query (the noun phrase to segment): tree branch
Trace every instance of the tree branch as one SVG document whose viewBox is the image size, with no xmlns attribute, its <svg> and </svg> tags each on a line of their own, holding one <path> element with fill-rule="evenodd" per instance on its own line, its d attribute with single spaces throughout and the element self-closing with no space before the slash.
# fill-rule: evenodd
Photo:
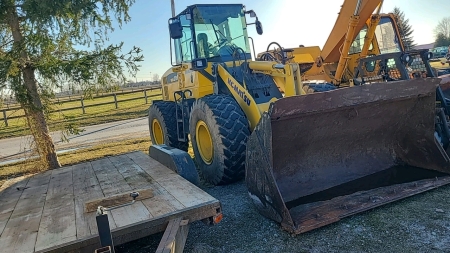
<svg viewBox="0 0 450 253">
<path fill-rule="evenodd" d="M 2 44 L 0 44 L 0 48 L 7 46 L 7 45 L 12 43 L 15 41 L 11 40 L 9 41 L 8 41 Z"/>
</svg>

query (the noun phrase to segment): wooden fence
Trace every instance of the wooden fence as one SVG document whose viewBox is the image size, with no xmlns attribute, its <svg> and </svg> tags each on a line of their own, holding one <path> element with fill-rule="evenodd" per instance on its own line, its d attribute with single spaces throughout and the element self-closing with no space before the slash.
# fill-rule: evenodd
<svg viewBox="0 0 450 253">
<path fill-rule="evenodd" d="M 157 90 L 161 91 L 161 87 L 150 87 L 152 88 L 147 88 L 136 90 L 127 91 L 123 91 L 119 93 L 114 93 L 103 95 L 93 97 L 96 99 L 98 98 L 113 97 L 112 101 L 98 103 L 87 105 L 85 105 L 84 100 L 81 96 L 76 99 L 75 100 L 73 96 L 69 99 L 55 99 L 54 103 L 58 103 L 62 104 L 70 102 L 72 103 L 78 101 L 80 102 L 80 106 L 76 107 L 64 108 L 56 110 L 54 112 L 60 112 L 81 109 L 83 114 L 87 113 L 86 112 L 86 108 L 114 104 L 117 110 L 120 102 L 124 102 L 136 100 L 145 99 L 145 104 L 148 104 L 150 98 L 154 97 L 161 96 L 161 93 L 154 94 L 148 95 L 147 92 L 150 91 Z M 4 108 L 1 109 L 2 113 L 2 117 L 1 119 L 4 123 L 7 128 L 8 126 L 8 120 L 26 117 L 24 116 L 26 115 L 8 116 L 7 111 L 14 111 L 21 110 L 21 107 L 17 106 L 16 107 Z M 119 100 L 116 96 L 121 95 L 136 93 L 140 93 L 142 91 L 143 95 L 139 97 L 128 98 Z"/>
</svg>

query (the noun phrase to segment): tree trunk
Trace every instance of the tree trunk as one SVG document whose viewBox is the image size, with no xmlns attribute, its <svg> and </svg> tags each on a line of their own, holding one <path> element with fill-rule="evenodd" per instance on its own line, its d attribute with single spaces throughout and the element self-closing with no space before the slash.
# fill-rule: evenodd
<svg viewBox="0 0 450 253">
<path fill-rule="evenodd" d="M 42 102 L 39 95 L 37 87 L 37 82 L 34 70 L 25 47 L 20 45 L 24 42 L 19 20 L 15 7 L 11 7 L 9 10 L 9 14 L 8 23 L 11 29 L 15 45 L 20 47 L 20 64 L 23 80 L 27 95 L 25 99 L 20 99 L 20 103 L 25 112 L 29 128 L 34 138 L 37 150 L 42 162 L 50 169 L 61 167 L 56 152 L 53 141 L 49 133 L 49 130 L 44 115 Z"/>
</svg>

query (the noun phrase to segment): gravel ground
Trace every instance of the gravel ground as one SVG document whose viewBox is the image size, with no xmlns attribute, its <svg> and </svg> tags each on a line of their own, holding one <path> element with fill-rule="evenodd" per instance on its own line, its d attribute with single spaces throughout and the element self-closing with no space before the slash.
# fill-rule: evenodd
<svg viewBox="0 0 450 253">
<path fill-rule="evenodd" d="M 224 218 L 220 223 L 214 226 L 208 226 L 201 222 L 196 222 L 191 224 L 184 252 L 204 253 L 209 252 L 231 253 L 252 252 L 396 252 L 450 252 L 450 186 L 446 186 L 349 217 L 338 222 L 303 234 L 293 236 L 281 229 L 278 224 L 260 215 L 253 206 L 249 199 L 244 181 L 232 185 L 201 188 L 222 202 Z M 163 233 L 159 233 L 117 247 L 116 252 L 121 253 L 154 252 L 157 247 Z"/>
</svg>

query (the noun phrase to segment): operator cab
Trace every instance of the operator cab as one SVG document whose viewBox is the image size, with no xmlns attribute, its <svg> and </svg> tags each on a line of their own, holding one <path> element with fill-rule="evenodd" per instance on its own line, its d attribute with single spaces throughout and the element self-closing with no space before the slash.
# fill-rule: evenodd
<svg viewBox="0 0 450 253">
<path fill-rule="evenodd" d="M 369 49 L 373 54 L 359 60 L 358 64 L 355 68 L 354 79 L 354 83 L 357 84 L 385 81 L 393 81 L 417 78 L 433 77 L 434 74 L 428 62 L 431 58 L 432 54 L 426 50 L 406 50 L 404 45 L 399 41 L 400 33 L 396 28 L 397 26 L 395 20 L 388 14 L 383 14 L 375 30 L 375 38 L 370 45 Z M 349 55 L 361 53 L 367 32 L 367 24 L 355 38 L 349 51 Z"/>
<path fill-rule="evenodd" d="M 379 52 L 374 52 L 377 54 L 394 53 L 404 51 L 402 46 L 399 41 L 398 32 L 395 28 L 394 20 L 388 15 L 382 15 L 378 24 L 375 30 L 375 36 L 376 40 L 372 41 L 369 47 L 369 51 L 373 51 L 374 47 L 378 49 Z M 364 45 L 364 41 L 366 36 L 368 28 L 366 24 L 362 30 L 358 34 L 350 47 L 349 54 L 360 54 Z"/>
<path fill-rule="evenodd" d="M 250 14 L 251 17 L 256 17 L 256 25 L 258 34 L 262 34 L 262 27 L 253 11 L 245 11 L 245 7 L 240 4 L 222 4 L 218 5 L 210 4 L 199 4 L 188 6 L 185 10 L 175 17 L 169 19 L 169 29 L 172 40 L 171 48 L 174 52 L 175 58 L 175 64 L 172 58 L 172 66 L 179 65 L 183 63 L 191 63 L 194 70 L 197 68 L 202 69 L 207 66 L 207 62 L 229 62 L 237 58 L 241 60 L 246 59 L 251 59 L 251 54 L 247 29 L 247 25 L 245 14 Z"/>
</svg>

